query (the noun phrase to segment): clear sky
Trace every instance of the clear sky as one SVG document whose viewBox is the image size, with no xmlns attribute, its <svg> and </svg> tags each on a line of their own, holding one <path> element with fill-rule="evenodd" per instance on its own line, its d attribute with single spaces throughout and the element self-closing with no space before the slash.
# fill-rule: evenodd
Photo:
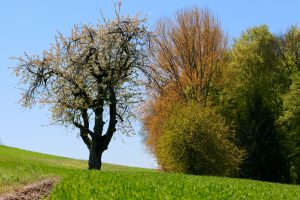
<svg viewBox="0 0 300 200">
<path fill-rule="evenodd" d="M 100 16 L 100 8 L 106 17 L 113 17 L 113 0 L 11 0 L 2 0 L 0 4 L 0 89 L 1 93 L 0 100 L 0 140 L 6 145 L 42 152 L 69 157 L 84 159 L 88 159 L 88 152 L 84 144 L 76 134 L 77 130 L 67 130 L 63 127 L 49 126 L 49 113 L 38 106 L 31 110 L 25 110 L 17 103 L 20 96 L 17 87 L 17 80 L 8 68 L 15 64 L 9 57 L 22 55 L 25 51 L 31 54 L 39 54 L 42 50 L 47 49 L 54 40 L 54 35 L 59 31 L 64 34 L 69 34 L 73 24 L 96 24 Z M 230 41 L 238 36 L 249 27 L 264 24 L 269 25 L 271 31 L 277 33 L 283 32 L 292 25 L 300 25 L 300 2 L 295 0 L 191 0 L 123 0 L 122 14 L 142 13 L 147 15 L 149 27 L 152 28 L 157 20 L 161 17 L 172 16 L 176 10 L 197 5 L 203 8 L 209 8 L 220 20 L 224 31 L 228 34 Z M 117 134 L 103 157 L 103 162 L 153 168 L 157 166 L 155 159 L 147 151 L 139 135 L 128 137 Z"/>
</svg>

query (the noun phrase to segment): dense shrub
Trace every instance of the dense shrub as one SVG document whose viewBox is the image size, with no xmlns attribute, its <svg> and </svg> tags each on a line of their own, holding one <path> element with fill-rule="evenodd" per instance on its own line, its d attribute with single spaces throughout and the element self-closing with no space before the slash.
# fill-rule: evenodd
<svg viewBox="0 0 300 200">
<path fill-rule="evenodd" d="M 164 123 L 162 133 L 158 142 L 157 156 L 159 164 L 164 170 L 178 172 L 194 174 L 217 175 L 225 176 L 236 172 L 242 159 L 243 152 L 236 147 L 229 139 L 233 137 L 228 128 L 225 124 L 223 119 L 216 113 L 215 109 L 208 107 L 202 107 L 195 103 L 181 103 L 173 107 L 170 116 Z"/>
</svg>

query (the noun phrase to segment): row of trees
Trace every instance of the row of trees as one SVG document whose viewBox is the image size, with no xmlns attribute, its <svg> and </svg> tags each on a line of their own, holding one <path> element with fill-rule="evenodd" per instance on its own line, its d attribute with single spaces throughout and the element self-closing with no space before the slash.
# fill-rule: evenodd
<svg viewBox="0 0 300 200">
<path fill-rule="evenodd" d="M 222 30 L 218 21 L 209 11 L 194 8 L 178 11 L 174 19 L 164 19 L 158 22 L 157 29 L 158 35 L 153 42 L 151 73 L 155 80 L 149 87 L 153 97 L 145 105 L 144 125 L 147 135 L 147 144 L 156 157 L 161 168 L 165 170 L 196 174 L 221 175 L 243 177 L 269 181 L 286 182 L 299 182 L 300 146 L 299 118 L 300 102 L 297 97 L 300 84 L 299 72 L 300 62 L 300 29 L 292 26 L 285 34 L 277 35 L 272 34 L 266 25 L 251 28 L 246 31 L 236 40 L 231 48 L 227 48 L 227 39 Z"/>
<path fill-rule="evenodd" d="M 14 70 L 24 88 L 21 103 L 27 108 L 37 103 L 48 106 L 52 114 L 52 121 L 57 124 L 79 128 L 79 135 L 90 151 L 89 162 L 89 169 L 100 169 L 102 153 L 106 150 L 119 125 L 124 125 L 121 131 L 126 132 L 129 118 L 134 114 L 130 108 L 140 102 L 141 95 L 140 88 L 142 82 L 140 77 L 147 77 L 147 86 L 149 97 L 144 107 L 143 123 L 147 134 L 147 144 L 156 157 L 161 168 L 167 171 L 201 174 L 244 177 L 265 180 L 284 182 L 300 182 L 300 123 L 299 110 L 300 102 L 297 97 L 300 91 L 300 30 L 295 26 L 282 35 L 273 35 L 265 25 L 249 29 L 235 42 L 232 48 L 228 48 L 227 39 L 218 21 L 209 11 L 196 8 L 178 11 L 174 19 L 163 19 L 158 22 L 155 34 L 151 33 L 145 24 L 145 20 L 135 16 L 119 16 L 120 1 L 116 11 L 116 18 L 112 20 L 104 18 L 98 26 L 85 25 L 81 27 L 75 26 L 70 36 L 66 37 L 60 34 L 56 38 L 56 43 L 39 56 L 28 56 L 17 58 L 18 63 Z"/>
</svg>

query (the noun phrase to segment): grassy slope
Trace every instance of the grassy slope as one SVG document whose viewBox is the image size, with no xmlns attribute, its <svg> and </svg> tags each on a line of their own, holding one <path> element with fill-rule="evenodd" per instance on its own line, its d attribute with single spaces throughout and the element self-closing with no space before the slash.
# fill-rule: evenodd
<svg viewBox="0 0 300 200">
<path fill-rule="evenodd" d="M 87 167 L 87 161 L 71 159 L 44 154 L 33 152 L 5 146 L 0 146 L 0 194 L 36 181 L 47 178 L 52 177 L 67 177 L 71 175 L 78 174 L 82 173 Z M 122 171 L 131 170 L 142 171 L 145 169 L 135 168 L 131 168 L 119 165 L 103 164 L 103 170 L 108 171 Z"/>
<path fill-rule="evenodd" d="M 97 199 L 101 196 L 101 199 L 300 199 L 300 186 L 277 184 L 239 179 L 197 176 L 175 174 L 159 173 L 144 169 L 104 164 L 103 168 L 105 172 L 91 171 L 84 170 L 88 164 L 84 161 L 65 158 L 36 153 L 8 147 L 0 146 L 0 193 L 25 184 L 47 177 L 62 177 L 63 179 L 59 185 L 55 188 L 51 197 L 53 199 Z"/>
</svg>

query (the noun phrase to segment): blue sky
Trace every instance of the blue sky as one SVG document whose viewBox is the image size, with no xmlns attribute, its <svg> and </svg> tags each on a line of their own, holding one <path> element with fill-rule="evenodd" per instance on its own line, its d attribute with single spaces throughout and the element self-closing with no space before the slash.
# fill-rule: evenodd
<svg viewBox="0 0 300 200">
<path fill-rule="evenodd" d="M 84 159 L 88 159 L 88 152 L 82 141 L 76 137 L 77 130 L 68 130 L 62 127 L 49 126 L 49 115 L 48 111 L 38 106 L 31 110 L 24 110 L 18 103 L 20 96 L 17 87 L 17 80 L 8 68 L 14 66 L 14 62 L 8 58 L 12 56 L 21 56 L 25 51 L 31 54 L 39 54 L 42 50 L 47 49 L 54 40 L 54 35 L 59 31 L 64 34 L 69 34 L 70 30 L 74 24 L 96 24 L 100 16 L 100 8 L 106 17 L 113 17 L 113 0 L 42 0 L 9 0 L 0 2 L 0 89 L 1 93 L 0 102 L 0 140 L 6 145 L 42 152 L 69 157 Z M 197 5 L 203 8 L 209 8 L 219 19 L 230 40 L 237 37 L 248 28 L 258 25 L 265 24 L 269 25 L 271 31 L 277 33 L 283 32 L 292 25 L 300 25 L 300 3 L 296 0 L 243 0 L 146 0 L 142 1 L 134 0 L 123 0 L 122 14 L 129 14 L 141 13 L 147 15 L 149 28 L 153 28 L 156 21 L 161 17 L 172 16 L 176 10 Z M 153 168 L 157 166 L 155 160 L 146 150 L 139 135 L 128 137 L 117 134 L 107 150 L 103 156 L 103 162 Z"/>
</svg>

